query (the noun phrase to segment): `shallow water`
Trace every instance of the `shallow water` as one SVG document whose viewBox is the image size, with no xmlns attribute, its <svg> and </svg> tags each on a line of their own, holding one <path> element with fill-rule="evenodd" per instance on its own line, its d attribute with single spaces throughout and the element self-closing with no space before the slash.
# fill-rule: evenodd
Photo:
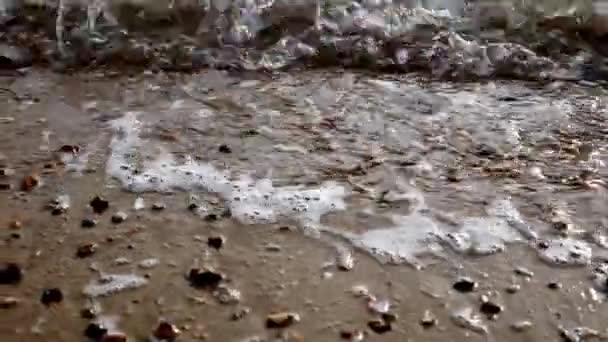
<svg viewBox="0 0 608 342">
<path fill-rule="evenodd" d="M 79 317 L 80 309 L 95 302 L 104 316 L 118 316 L 116 328 L 135 338 L 150 335 L 159 319 L 168 319 L 182 328 L 185 340 L 204 337 L 212 341 L 237 341 L 256 335 L 270 340 L 276 333 L 263 327 L 266 315 L 275 310 L 295 310 L 304 318 L 290 329 L 312 340 L 336 340 L 342 329 L 366 329 L 369 339 L 466 340 L 557 339 L 562 328 L 576 335 L 583 326 L 604 335 L 606 279 L 605 174 L 605 89 L 572 83 L 504 81 L 462 84 L 430 81 L 417 75 L 385 76 L 341 70 L 247 76 L 215 71 L 194 74 L 141 73 L 123 77 L 106 70 L 65 76 L 36 68 L 23 76 L 2 79 L 10 91 L 1 93 L 8 103 L 0 117 L 13 118 L 2 123 L 2 162 L 16 173 L 1 179 L 14 187 L 3 191 L 0 206 L 4 219 L 3 259 L 18 262 L 26 271 L 20 285 L 4 286 L 2 295 L 18 297 L 18 306 L 4 310 L 3 334 L 11 340 L 80 340 L 88 321 Z M 221 304 L 215 294 L 190 287 L 184 276 L 191 267 L 213 267 L 228 275 L 227 287 L 240 291 L 240 304 Z M 390 333 L 377 336 L 366 324 L 376 315 L 369 312 L 365 300 L 349 293 L 354 285 L 365 285 L 373 295 L 390 300 L 390 310 L 399 316 Z M 478 311 L 482 293 L 500 304 L 504 309 L 494 321 Z M 46 307 L 39 303 L 42 288 L 58 287 L 65 293 L 62 303 Z M 472 294 L 462 294 L 451 287 L 463 275 L 480 283 Z M 21 177 L 34 172 L 41 175 L 41 184 L 30 192 L 19 192 Z M 88 204 L 97 193 L 111 202 L 105 214 L 93 214 Z M 85 242 L 99 245 L 93 255 L 79 259 L 74 253 Z M 437 326 L 426 330 L 419 325 L 426 309 L 438 318 Z M 207 245 L 207 237 L 222 235 L 226 244 L 218 251 Z M 242 305 L 252 311 L 239 323 L 229 318 Z M 526 319 L 533 324 L 521 333 L 510 326 Z M 66 144 L 80 146 L 76 154 L 54 151 Z M 55 217 L 45 206 L 56 198 L 60 210 Z M 99 221 L 94 228 L 81 228 L 83 217 Z M 124 223 L 112 223 L 117 210 L 128 214 Z M 546 287 L 549 281 L 562 285 L 556 291 Z M 165 210 L 152 210 L 154 203 L 164 203 Z"/>
</svg>

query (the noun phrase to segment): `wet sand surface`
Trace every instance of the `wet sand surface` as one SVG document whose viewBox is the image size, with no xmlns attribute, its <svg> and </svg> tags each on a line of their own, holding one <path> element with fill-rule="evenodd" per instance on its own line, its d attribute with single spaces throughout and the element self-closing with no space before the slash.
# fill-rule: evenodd
<svg viewBox="0 0 608 342">
<path fill-rule="evenodd" d="M 338 70 L 287 75 L 238 77 L 215 71 L 192 75 L 99 72 L 62 75 L 34 68 L 24 76 L 2 78 L 0 121 L 1 180 L 0 205 L 2 280 L 0 333 L 4 341 L 83 341 L 88 324 L 101 320 L 136 341 L 149 339 L 162 319 L 178 327 L 182 341 L 357 341 L 358 330 L 366 341 L 607 341 L 606 319 L 607 267 L 605 160 L 606 134 L 605 90 L 564 83 L 491 82 L 483 84 L 452 84 L 421 81 L 414 76 L 382 78 Z M 140 286 L 98 296 L 87 290 L 105 275 L 129 275 Z M 219 284 L 197 284 L 188 275 L 194 267 L 223 274 Z M 292 322 L 278 322 L 279 328 L 267 327 L 269 314 L 289 312 L 299 316 Z M 63 295 L 60 301 L 42 304 L 43 291 L 57 287 Z M 97 215 L 89 204 L 97 195 L 109 202 L 109 209 Z M 16 282 L 6 269 L 13 262 L 24 272 L 21 280 Z M 22 188 L 24 176 L 38 184 Z M 83 227 L 83 219 L 95 221 L 94 227 Z M 288 186 L 301 186 L 312 191 L 293 190 Z"/>
</svg>

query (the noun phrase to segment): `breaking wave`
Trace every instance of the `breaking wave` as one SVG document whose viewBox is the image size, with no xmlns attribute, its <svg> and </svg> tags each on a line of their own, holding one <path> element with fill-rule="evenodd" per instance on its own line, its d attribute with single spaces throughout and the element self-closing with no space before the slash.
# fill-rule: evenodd
<svg viewBox="0 0 608 342">
<path fill-rule="evenodd" d="M 608 24 L 602 24 L 601 2 L 562 0 L 529 2 L 524 0 L 501 1 L 429 0 L 337 0 L 331 1 L 285 0 L 61 0 L 54 2 L 40 0 L 1 0 L 0 9 L 0 66 L 17 69 L 34 63 L 50 65 L 58 70 L 105 65 L 125 65 L 188 72 L 203 68 L 261 71 L 285 70 L 306 67 L 345 67 L 387 72 L 424 72 L 438 78 L 459 80 L 502 77 L 524 79 L 599 79 L 604 78 L 602 42 L 607 42 Z"/>
</svg>

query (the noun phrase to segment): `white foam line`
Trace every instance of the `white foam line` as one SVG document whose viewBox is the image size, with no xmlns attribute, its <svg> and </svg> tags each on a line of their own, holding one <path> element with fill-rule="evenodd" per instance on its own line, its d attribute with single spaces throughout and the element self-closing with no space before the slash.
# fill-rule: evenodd
<svg viewBox="0 0 608 342">
<path fill-rule="evenodd" d="M 143 126 L 137 117 L 138 113 L 131 112 L 113 122 L 116 133 L 110 144 L 111 154 L 107 163 L 107 174 L 120 181 L 127 190 L 135 192 L 155 191 L 160 192 L 187 191 L 205 191 L 218 194 L 227 202 L 234 217 L 245 223 L 274 223 L 286 218 L 296 219 L 304 224 L 313 226 L 319 223 L 321 217 L 328 212 L 345 209 L 343 198 L 348 194 L 345 188 L 333 182 L 325 182 L 319 188 L 307 189 L 299 186 L 281 187 L 274 187 L 270 179 L 254 180 L 247 175 L 243 175 L 236 181 L 232 180 L 229 172 L 220 170 L 208 163 L 204 163 L 188 158 L 183 162 L 179 162 L 169 153 L 162 150 L 149 161 L 143 161 L 141 171 L 138 171 L 137 162 L 143 157 L 140 150 L 146 143 L 139 137 Z"/>
</svg>

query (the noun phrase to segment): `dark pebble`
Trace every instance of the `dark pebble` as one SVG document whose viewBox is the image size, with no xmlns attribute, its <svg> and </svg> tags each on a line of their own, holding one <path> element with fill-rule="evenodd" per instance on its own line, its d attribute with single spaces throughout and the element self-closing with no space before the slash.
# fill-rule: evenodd
<svg viewBox="0 0 608 342">
<path fill-rule="evenodd" d="M 94 254 L 95 253 L 97 249 L 97 245 L 93 243 L 86 243 L 78 247 L 76 254 L 77 257 L 81 258 L 85 258 L 90 256 Z"/>
<path fill-rule="evenodd" d="M 218 216 L 215 214 L 209 214 L 205 216 L 205 221 L 211 222 L 216 221 L 218 220 Z"/>
<path fill-rule="evenodd" d="M 218 250 L 222 247 L 225 241 L 225 238 L 222 236 L 217 236 L 213 237 L 209 237 L 207 242 L 208 246 L 214 248 Z"/>
<path fill-rule="evenodd" d="M 56 288 L 52 288 L 43 290 L 41 298 L 41 302 L 45 305 L 48 306 L 54 303 L 60 303 L 63 299 L 63 295 L 60 289 Z"/>
<path fill-rule="evenodd" d="M 190 282 L 193 287 L 201 288 L 210 289 L 216 288 L 224 279 L 223 275 L 219 273 L 207 270 L 206 271 L 202 271 L 198 269 L 191 269 L 188 278 Z"/>
<path fill-rule="evenodd" d="M 481 312 L 488 316 L 493 316 L 497 315 L 502 312 L 503 308 L 499 305 L 495 303 L 491 302 L 485 302 L 481 304 L 480 309 Z"/>
<path fill-rule="evenodd" d="M 85 336 L 95 341 L 99 341 L 107 334 L 108 330 L 100 324 L 92 323 L 87 326 L 87 327 L 84 332 Z"/>
<path fill-rule="evenodd" d="M 11 190 L 12 188 L 12 184 L 10 183 L 0 183 L 0 190 L 6 191 L 7 190 Z"/>
<path fill-rule="evenodd" d="M 466 293 L 471 292 L 475 290 L 477 286 L 477 283 L 472 280 L 468 278 L 462 278 L 460 279 L 454 283 L 452 287 L 457 291 L 462 293 Z"/>
<path fill-rule="evenodd" d="M 558 290 L 562 288 L 562 284 L 557 282 L 551 282 L 547 284 L 547 288 L 554 290 Z"/>
<path fill-rule="evenodd" d="M 368 322 L 368 327 L 374 332 L 378 334 L 383 334 L 388 332 L 392 330 L 392 327 L 390 323 L 383 320 L 376 319 Z"/>
<path fill-rule="evenodd" d="M 166 209 L 166 205 L 163 203 L 159 202 L 152 204 L 152 210 L 156 211 L 160 211 Z"/>
<path fill-rule="evenodd" d="M 83 308 L 80 312 L 80 316 L 85 319 L 92 319 L 96 317 L 97 315 L 97 313 L 95 309 L 91 308 Z"/>
<path fill-rule="evenodd" d="M 228 154 L 232 153 L 232 151 L 230 147 L 224 144 L 223 144 L 219 146 L 219 152 Z"/>
<path fill-rule="evenodd" d="M 164 322 L 160 322 L 158 326 L 154 332 L 154 336 L 160 340 L 165 341 L 175 341 L 175 340 L 178 336 L 180 332 L 175 326 L 167 322 L 162 321 Z"/>
<path fill-rule="evenodd" d="M 109 207 L 109 202 L 101 197 L 100 196 L 96 196 L 90 203 L 91 208 L 92 208 L 95 213 L 100 214 L 106 211 Z"/>
<path fill-rule="evenodd" d="M 127 342 L 127 338 L 124 334 L 118 333 L 111 333 L 113 334 L 108 334 L 103 336 L 99 341 L 100 342 Z"/>
<path fill-rule="evenodd" d="M 96 226 L 97 222 L 96 220 L 86 218 L 81 221 L 81 227 L 84 228 L 92 228 Z"/>
<path fill-rule="evenodd" d="M 23 276 L 23 272 L 20 266 L 14 263 L 2 263 L 0 266 L 0 284 L 17 284 L 22 280 Z"/>
<path fill-rule="evenodd" d="M 111 216 L 111 222 L 115 224 L 119 224 L 125 221 L 128 217 L 126 213 L 122 212 L 118 212 Z"/>
<path fill-rule="evenodd" d="M 383 313 L 381 317 L 385 322 L 392 323 L 396 322 L 396 321 L 398 317 L 396 314 L 392 313 Z"/>
</svg>

